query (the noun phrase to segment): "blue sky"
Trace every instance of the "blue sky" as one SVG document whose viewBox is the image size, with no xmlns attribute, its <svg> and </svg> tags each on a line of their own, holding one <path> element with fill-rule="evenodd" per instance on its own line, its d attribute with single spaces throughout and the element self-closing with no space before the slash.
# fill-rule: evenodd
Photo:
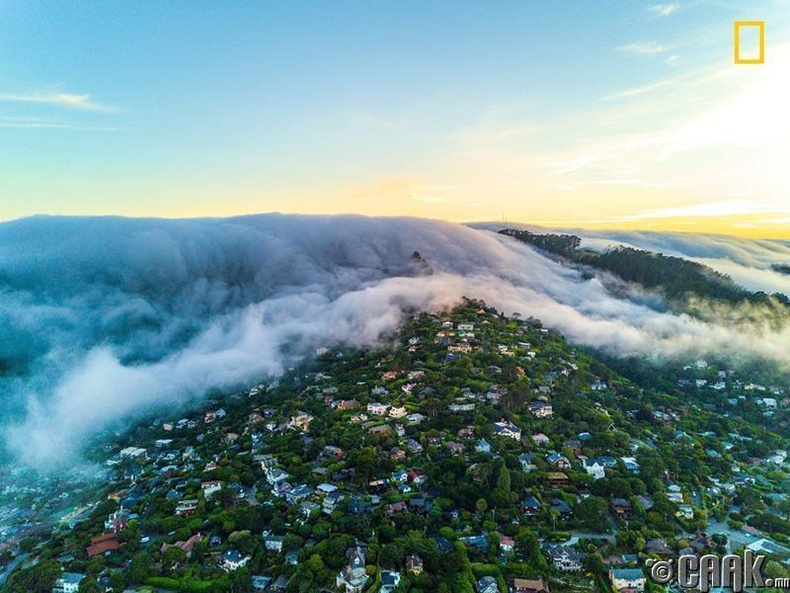
<svg viewBox="0 0 790 593">
<path fill-rule="evenodd" d="M 46 213 L 197 216 L 269 211 L 423 215 L 463 221 L 506 217 L 541 223 L 665 225 L 675 211 L 748 214 L 747 231 L 790 215 L 787 178 L 771 169 L 751 170 L 753 142 L 722 138 L 712 143 L 692 136 L 718 129 L 714 114 L 729 102 L 760 111 L 761 104 L 742 104 L 751 88 L 777 92 L 779 66 L 786 66 L 790 6 L 786 1 L 738 2 L 410 2 L 40 2 L 0 1 L 0 219 Z M 767 63 L 758 67 L 732 64 L 732 26 L 736 19 L 766 20 Z M 723 187 L 715 169 L 721 164 L 742 176 Z M 777 135 L 759 140 L 773 154 L 788 148 Z"/>
</svg>

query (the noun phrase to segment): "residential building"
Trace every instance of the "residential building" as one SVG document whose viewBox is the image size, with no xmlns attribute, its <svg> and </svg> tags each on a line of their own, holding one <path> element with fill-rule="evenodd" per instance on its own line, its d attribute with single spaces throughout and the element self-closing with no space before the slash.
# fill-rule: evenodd
<svg viewBox="0 0 790 593">
<path fill-rule="evenodd" d="M 347 551 L 347 556 L 349 560 L 348 565 L 336 576 L 336 588 L 345 587 L 346 593 L 360 593 L 365 587 L 368 581 L 368 577 L 366 573 L 365 558 L 366 553 L 364 548 L 358 544 Z"/>
<path fill-rule="evenodd" d="M 513 584 L 513 593 L 549 593 L 549 589 L 548 584 L 542 576 L 536 579 L 531 579 L 515 578 Z"/>
<path fill-rule="evenodd" d="M 610 568 L 609 573 L 609 579 L 613 589 L 617 593 L 642 593 L 645 589 L 646 580 L 641 568 Z"/>
<path fill-rule="evenodd" d="M 79 589 L 79 582 L 86 576 L 82 573 L 64 572 L 55 582 L 51 593 L 77 593 Z"/>
<path fill-rule="evenodd" d="M 245 555 L 240 551 L 236 549 L 230 549 L 225 551 L 220 558 L 220 567 L 227 571 L 231 572 L 237 570 L 242 567 L 244 567 L 251 558 L 249 555 Z"/>
<path fill-rule="evenodd" d="M 517 441 L 521 441 L 522 432 L 520 428 L 519 428 L 511 422 L 503 419 L 503 420 L 493 423 L 494 431 L 497 436 L 505 437 L 513 439 Z"/>
</svg>

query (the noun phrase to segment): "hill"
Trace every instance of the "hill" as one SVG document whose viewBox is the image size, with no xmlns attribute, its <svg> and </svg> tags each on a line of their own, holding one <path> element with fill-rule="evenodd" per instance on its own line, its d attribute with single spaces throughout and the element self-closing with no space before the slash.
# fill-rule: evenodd
<svg viewBox="0 0 790 593">
<path fill-rule="evenodd" d="M 473 591 L 478 580 L 491 576 L 500 591 L 519 578 L 543 579 L 556 591 L 602 589 L 607 564 L 638 567 L 648 558 L 688 548 L 720 552 L 738 547 L 743 526 L 762 532 L 779 547 L 787 544 L 787 472 L 779 453 L 787 449 L 787 388 L 767 383 L 756 368 L 747 376 L 705 360 L 666 370 L 660 390 L 650 377 L 640 385 L 624 378 L 592 354 L 577 349 L 536 320 L 506 316 L 480 301 L 468 300 L 451 311 L 415 314 L 378 349 L 320 349 L 314 358 L 273 380 L 236 393 L 219 393 L 198 410 L 150 419 L 94 444 L 92 458 L 110 473 L 81 517 L 46 528 L 56 503 L 41 484 L 37 495 L 5 488 L 4 507 L 23 504 L 37 511 L 27 522 L 45 526 L 16 542 L 15 554 L 32 553 L 31 560 L 11 576 L 3 592 L 48 591 L 61 568 L 90 582 L 120 587 L 144 584 L 184 591 L 250 591 L 253 581 L 294 591 L 314 591 L 352 582 L 374 592 L 389 582 L 403 591 Z M 769 569 L 780 575 L 783 566 L 772 561 Z"/>
<path fill-rule="evenodd" d="M 734 305 L 744 303 L 767 306 L 783 314 L 787 314 L 790 301 L 786 296 L 779 293 L 768 295 L 762 292 L 751 292 L 737 285 L 730 277 L 702 264 L 681 258 L 630 247 L 620 246 L 600 252 L 581 248 L 581 239 L 575 235 L 552 234 L 538 234 L 523 230 L 501 229 L 499 233 L 533 245 L 544 251 L 561 257 L 570 262 L 609 272 L 626 281 L 638 284 L 647 289 L 658 289 L 674 303 L 682 308 L 693 298 L 703 298 Z"/>
</svg>

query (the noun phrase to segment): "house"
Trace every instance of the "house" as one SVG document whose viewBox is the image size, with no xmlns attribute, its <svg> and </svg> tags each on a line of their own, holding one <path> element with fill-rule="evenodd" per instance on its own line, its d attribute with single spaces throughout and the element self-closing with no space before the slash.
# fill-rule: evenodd
<svg viewBox="0 0 790 593">
<path fill-rule="evenodd" d="M 505 535 L 501 533 L 497 532 L 497 534 L 499 537 L 499 548 L 500 552 L 504 554 L 509 555 L 513 553 L 515 548 L 515 540 L 511 537 Z"/>
<path fill-rule="evenodd" d="M 562 545 L 550 547 L 548 553 L 553 564 L 559 571 L 574 572 L 578 572 L 582 570 L 582 562 L 584 555 L 574 548 Z"/>
<path fill-rule="evenodd" d="M 342 400 L 337 402 L 336 409 L 339 411 L 344 411 L 349 410 L 355 408 L 359 406 L 359 402 L 355 399 L 349 400 Z"/>
<path fill-rule="evenodd" d="M 481 535 L 476 535 L 461 537 L 457 540 L 460 542 L 471 548 L 475 548 L 479 550 L 486 551 L 488 550 L 488 540 L 486 535 L 480 534 Z"/>
<path fill-rule="evenodd" d="M 445 447 L 454 455 L 460 455 L 464 453 L 465 447 L 461 444 L 453 441 L 449 441 L 445 443 Z"/>
<path fill-rule="evenodd" d="M 533 441 L 536 445 L 543 446 L 548 445 L 550 441 L 549 437 L 543 433 L 536 433 L 531 436 Z"/>
<path fill-rule="evenodd" d="M 220 558 L 220 567 L 224 570 L 231 572 L 245 566 L 252 556 L 245 555 L 240 551 L 236 549 L 229 549 L 224 552 Z"/>
<path fill-rule="evenodd" d="M 406 483 L 408 480 L 408 473 L 404 470 L 398 470 L 392 474 L 392 478 L 394 482 L 402 483 Z"/>
<path fill-rule="evenodd" d="M 330 494 L 337 491 L 338 487 L 330 483 L 321 483 L 316 487 L 316 491 L 320 494 Z"/>
<path fill-rule="evenodd" d="M 484 439 L 480 439 L 475 445 L 475 449 L 476 453 L 491 454 L 492 449 L 490 444 Z"/>
<path fill-rule="evenodd" d="M 336 588 L 344 587 L 347 593 L 360 593 L 364 589 L 368 579 L 365 562 L 366 551 L 364 547 L 358 544 L 347 551 L 347 556 L 349 560 L 348 565 L 336 576 Z"/>
<path fill-rule="evenodd" d="M 130 446 L 123 449 L 119 452 L 119 457 L 123 459 L 130 459 L 140 461 L 145 461 L 147 458 L 147 450 L 144 448 Z"/>
<path fill-rule="evenodd" d="M 406 420 L 408 425 L 412 426 L 417 425 L 423 422 L 427 417 L 419 413 L 413 413 L 406 416 Z"/>
<path fill-rule="evenodd" d="M 673 550 L 667 543 L 666 541 L 660 538 L 655 538 L 647 541 L 645 545 L 644 552 L 649 555 L 651 554 L 655 554 L 662 557 L 672 557 L 675 555 Z"/>
<path fill-rule="evenodd" d="M 307 501 L 303 501 L 300 506 L 300 511 L 303 516 L 307 519 L 311 517 L 314 513 L 318 513 L 321 507 L 317 504 L 313 502 Z"/>
<path fill-rule="evenodd" d="M 417 575 L 421 574 L 423 571 L 423 561 L 421 557 L 417 555 L 408 555 L 405 559 L 406 568 L 407 572 Z"/>
<path fill-rule="evenodd" d="M 330 514 L 337 510 L 344 497 L 342 493 L 338 491 L 335 491 L 328 494 L 323 498 L 322 505 L 322 509 L 325 514 Z"/>
<path fill-rule="evenodd" d="M 120 508 L 120 509 L 110 514 L 104 524 L 105 531 L 117 533 L 127 528 L 131 515 L 129 510 L 125 508 Z"/>
<path fill-rule="evenodd" d="M 374 426 L 368 429 L 368 434 L 375 436 L 385 437 L 393 433 L 393 428 L 387 424 L 383 424 L 385 425 Z"/>
<path fill-rule="evenodd" d="M 547 463 L 559 469 L 566 469 L 570 468 L 570 461 L 564 456 L 554 451 L 551 451 L 546 458 Z"/>
<path fill-rule="evenodd" d="M 640 467 L 638 461 L 633 457 L 621 457 L 620 459 L 624 466 L 627 472 L 634 474 L 638 474 L 640 471 Z"/>
<path fill-rule="evenodd" d="M 393 503 L 387 505 L 386 510 L 387 514 L 390 515 L 398 514 L 407 512 L 407 504 L 402 501 L 397 502 Z"/>
<path fill-rule="evenodd" d="M 547 583 L 542 576 L 536 579 L 530 579 L 516 578 L 513 582 L 513 593 L 549 593 L 549 588 Z"/>
<path fill-rule="evenodd" d="M 552 405 L 546 402 L 537 401 L 529 404 L 528 408 L 533 415 L 539 418 L 547 418 L 553 416 L 553 409 Z"/>
<path fill-rule="evenodd" d="M 538 499 L 533 496 L 528 496 L 522 504 L 522 508 L 525 515 L 533 516 L 538 515 L 541 511 L 542 505 Z"/>
<path fill-rule="evenodd" d="M 193 515 L 197 511 L 197 507 L 199 502 L 198 499 L 184 499 L 179 502 L 176 507 L 174 512 L 176 516 L 188 516 Z"/>
<path fill-rule="evenodd" d="M 645 589 L 646 580 L 641 568 L 610 568 L 609 573 L 609 579 L 613 590 L 617 593 L 642 593 Z"/>
<path fill-rule="evenodd" d="M 286 563 L 291 566 L 297 566 L 299 563 L 299 550 L 291 550 L 285 554 L 284 558 Z"/>
<path fill-rule="evenodd" d="M 538 468 L 532 462 L 534 457 L 534 453 L 530 452 L 526 452 L 518 456 L 518 460 L 520 464 L 522 469 L 526 474 Z"/>
<path fill-rule="evenodd" d="M 89 558 L 100 555 L 108 555 L 112 552 L 116 551 L 121 547 L 116 533 L 110 532 L 95 537 L 91 539 L 91 544 L 86 551 Z"/>
<path fill-rule="evenodd" d="M 202 482 L 201 486 L 201 490 L 203 495 L 206 500 L 210 500 L 213 496 L 215 494 L 221 491 L 222 485 L 220 481 L 216 480 L 210 481 Z"/>
<path fill-rule="evenodd" d="M 79 582 L 86 576 L 82 573 L 64 572 L 55 582 L 53 586 L 52 593 L 77 593 L 79 589 Z"/>
<path fill-rule="evenodd" d="M 558 512 L 562 518 L 572 515 L 572 510 L 569 504 L 564 500 L 560 498 L 553 498 L 550 502 L 550 509 Z"/>
<path fill-rule="evenodd" d="M 632 503 L 628 499 L 616 497 L 611 499 L 610 504 L 613 510 L 617 516 L 621 516 L 627 518 L 633 516 L 633 507 Z"/>
<path fill-rule="evenodd" d="M 261 575 L 252 575 L 252 587 L 254 592 L 263 591 L 267 589 L 272 581 L 272 577 Z"/>
<path fill-rule="evenodd" d="M 404 417 L 407 415 L 407 411 L 405 407 L 402 406 L 398 407 L 393 407 L 389 411 L 389 416 L 396 419 Z"/>
<path fill-rule="evenodd" d="M 379 402 L 375 402 L 367 404 L 367 412 L 371 414 L 379 416 L 386 416 L 390 406 Z"/>
<path fill-rule="evenodd" d="M 322 455 L 324 458 L 336 461 L 340 461 L 344 459 L 345 453 L 342 448 L 330 445 L 326 445 L 322 450 Z"/>
<path fill-rule="evenodd" d="M 423 484 L 427 480 L 427 476 L 425 474 L 422 470 L 415 470 L 413 469 L 408 472 L 407 477 L 407 481 L 415 485 L 419 485 Z"/>
<path fill-rule="evenodd" d="M 647 511 L 654 507 L 655 503 L 652 497 L 648 495 L 637 495 L 635 498 L 637 502 L 641 505 L 644 510 Z"/>
<path fill-rule="evenodd" d="M 415 439 L 410 438 L 406 440 L 406 446 L 412 454 L 418 454 L 422 452 L 423 448 L 421 444 Z"/>
<path fill-rule="evenodd" d="M 565 487 L 570 485 L 570 481 L 567 475 L 563 472 L 547 472 L 547 482 L 549 486 L 554 487 L 560 488 Z"/>
<path fill-rule="evenodd" d="M 694 517 L 694 511 L 692 506 L 688 504 L 680 504 L 675 514 L 676 517 L 686 520 L 692 520 Z"/>
<path fill-rule="evenodd" d="M 160 553 L 164 553 L 168 549 L 172 547 L 180 548 L 182 550 L 186 553 L 187 557 L 190 557 L 194 547 L 198 543 L 203 540 L 203 535 L 199 532 L 184 541 L 178 541 L 173 544 L 163 544 L 160 549 Z"/>
<path fill-rule="evenodd" d="M 293 488 L 286 492 L 285 496 L 286 500 L 289 504 L 297 504 L 308 498 L 314 491 L 308 486 L 303 484 Z"/>
<path fill-rule="evenodd" d="M 586 457 L 583 461 L 583 467 L 587 474 L 591 475 L 593 479 L 597 480 L 605 477 L 605 467 L 596 459 L 586 459 Z"/>
<path fill-rule="evenodd" d="M 267 551 L 279 553 L 282 552 L 284 537 L 276 535 L 266 535 L 264 538 L 264 544 Z"/>
<path fill-rule="evenodd" d="M 313 419 L 313 416 L 305 412 L 297 412 L 297 414 L 291 417 L 287 424 L 288 428 L 290 428 L 304 432 L 308 432 L 310 429 L 310 425 Z"/>
<path fill-rule="evenodd" d="M 284 575 L 280 575 L 271 586 L 268 593 L 281 593 L 287 590 L 290 579 Z"/>
<path fill-rule="evenodd" d="M 499 590 L 496 579 L 492 576 L 485 576 L 478 580 L 475 587 L 477 593 L 499 593 Z"/>
<path fill-rule="evenodd" d="M 391 593 L 395 591 L 400 583 L 401 577 L 399 572 L 388 570 L 381 570 L 381 582 L 380 593 Z"/>
<path fill-rule="evenodd" d="M 448 410 L 452 412 L 462 412 L 473 411 L 475 408 L 475 402 L 454 402 L 448 406 Z"/>
<path fill-rule="evenodd" d="M 510 438 L 520 442 L 523 431 L 511 422 L 504 419 L 498 422 L 495 422 L 493 426 L 495 434 L 498 436 Z"/>
<path fill-rule="evenodd" d="M 276 467 L 266 472 L 266 478 L 268 483 L 274 487 L 290 478 L 290 474 Z"/>
</svg>

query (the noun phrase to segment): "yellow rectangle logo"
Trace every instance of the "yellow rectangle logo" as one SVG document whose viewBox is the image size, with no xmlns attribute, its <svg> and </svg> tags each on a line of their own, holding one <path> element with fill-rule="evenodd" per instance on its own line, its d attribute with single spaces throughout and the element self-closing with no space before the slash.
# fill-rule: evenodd
<svg viewBox="0 0 790 593">
<path fill-rule="evenodd" d="M 765 60 L 765 25 L 764 21 L 736 21 L 734 27 L 734 59 L 736 64 L 763 64 Z M 759 53 L 758 57 L 751 57 L 745 58 L 741 56 L 741 29 L 755 27 L 759 29 Z"/>
</svg>

